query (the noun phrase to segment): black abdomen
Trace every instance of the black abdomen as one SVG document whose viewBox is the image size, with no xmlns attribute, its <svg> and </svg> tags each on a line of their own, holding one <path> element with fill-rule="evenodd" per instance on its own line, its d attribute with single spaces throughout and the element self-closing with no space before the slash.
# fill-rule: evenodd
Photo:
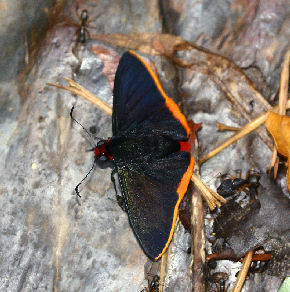
<svg viewBox="0 0 290 292">
<path fill-rule="evenodd" d="M 131 161 L 136 161 L 140 159 L 144 160 L 149 159 L 156 159 L 168 156 L 170 154 L 179 151 L 180 146 L 178 141 L 173 140 L 163 136 L 143 136 L 139 137 L 112 137 L 112 138 L 107 146 L 107 152 L 113 156 L 114 160 Z"/>
</svg>

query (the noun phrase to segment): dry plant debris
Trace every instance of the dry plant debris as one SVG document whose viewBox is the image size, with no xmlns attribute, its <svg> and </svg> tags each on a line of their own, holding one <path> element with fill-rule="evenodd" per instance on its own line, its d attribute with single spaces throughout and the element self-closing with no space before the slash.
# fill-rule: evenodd
<svg viewBox="0 0 290 292">
<path fill-rule="evenodd" d="M 238 127 L 229 126 L 219 122 L 216 122 L 217 127 L 219 131 L 238 131 L 241 129 Z"/>
<path fill-rule="evenodd" d="M 204 183 L 202 181 L 194 172 L 191 179 L 191 180 L 200 191 L 203 197 L 207 203 L 211 211 L 215 209 L 217 205 L 219 208 L 221 205 L 221 203 L 226 203 L 226 199 L 225 199 L 217 193 L 213 191 Z"/>
<path fill-rule="evenodd" d="M 238 133 L 234 135 L 224 142 L 219 146 L 203 157 L 200 161 L 201 164 L 216 155 L 224 149 L 236 142 L 240 139 L 244 137 L 251 132 L 255 130 L 267 121 L 268 116 L 270 112 L 270 111 L 261 115 L 247 124 L 243 127 L 241 129 Z M 290 100 L 288 100 L 286 106 L 287 110 L 288 109 L 290 108 Z M 273 107 L 272 111 L 274 112 L 278 110 L 278 106 L 274 107 Z"/>
<path fill-rule="evenodd" d="M 62 85 L 49 82 L 46 84 L 52 86 L 69 91 L 73 94 L 81 96 L 94 104 L 101 109 L 106 113 L 109 115 L 112 115 L 112 110 L 111 106 L 99 98 L 94 95 L 89 91 L 70 78 L 65 78 L 69 85 L 70 86 L 62 86 Z"/>
<path fill-rule="evenodd" d="M 277 176 L 279 162 L 279 158 L 277 154 L 277 151 L 282 155 L 288 159 L 288 164 L 287 179 L 288 189 L 290 192 L 290 174 L 289 167 L 290 147 L 289 120 L 290 118 L 286 116 L 286 112 L 288 95 L 289 73 L 289 67 L 290 51 L 288 51 L 285 58 L 281 75 L 280 84 L 279 99 L 279 103 L 278 114 L 270 113 L 267 119 L 266 125 L 267 129 L 271 134 L 274 140 L 275 144 L 273 151 L 270 169 L 273 168 L 274 170 L 274 180 Z"/>
<path fill-rule="evenodd" d="M 252 261 L 253 254 L 253 250 L 249 252 L 248 252 L 243 262 L 243 264 L 242 268 L 239 273 L 238 276 L 237 280 L 232 291 L 233 292 L 240 292 L 242 288 L 244 283 L 250 266 Z"/>
<path fill-rule="evenodd" d="M 288 159 L 288 163 L 287 180 L 288 189 L 290 192 L 290 118 L 289 116 L 281 115 L 271 112 L 270 112 L 266 123 L 267 129 L 271 134 L 275 142 L 275 143 L 278 153 L 282 155 Z"/>
</svg>

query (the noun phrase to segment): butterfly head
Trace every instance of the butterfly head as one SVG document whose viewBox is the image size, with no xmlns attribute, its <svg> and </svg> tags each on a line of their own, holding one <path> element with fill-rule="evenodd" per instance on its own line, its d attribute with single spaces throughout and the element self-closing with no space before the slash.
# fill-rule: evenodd
<svg viewBox="0 0 290 292">
<path fill-rule="evenodd" d="M 97 144 L 97 145 L 94 149 L 95 156 L 96 158 L 105 157 L 109 159 L 109 160 L 113 160 L 113 157 L 108 153 L 107 148 L 108 143 L 109 145 L 110 139 L 106 140 L 100 140 Z"/>
</svg>

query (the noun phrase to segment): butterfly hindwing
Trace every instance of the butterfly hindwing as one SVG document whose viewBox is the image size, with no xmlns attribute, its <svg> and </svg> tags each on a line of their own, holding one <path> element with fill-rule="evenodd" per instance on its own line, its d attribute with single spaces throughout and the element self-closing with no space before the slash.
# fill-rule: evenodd
<svg viewBox="0 0 290 292">
<path fill-rule="evenodd" d="M 117 168 L 121 187 L 130 222 L 136 236 L 140 244 L 147 256 L 153 260 L 157 259 L 163 254 L 171 239 L 173 233 L 179 204 L 186 190 L 186 188 L 180 192 L 179 187 L 182 180 L 187 186 L 192 173 L 193 160 L 190 153 L 186 152 L 176 152 L 165 158 L 149 162 L 147 161 L 136 163 L 123 164 L 122 162 L 117 162 Z"/>
</svg>

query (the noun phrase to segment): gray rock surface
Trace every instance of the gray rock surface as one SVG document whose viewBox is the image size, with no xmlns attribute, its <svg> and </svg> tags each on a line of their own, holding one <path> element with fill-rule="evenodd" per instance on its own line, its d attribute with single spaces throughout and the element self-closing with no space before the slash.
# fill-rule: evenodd
<svg viewBox="0 0 290 292">
<path fill-rule="evenodd" d="M 0 291 L 140 291 L 144 286 L 144 265 L 147 260 L 131 232 L 126 215 L 115 202 L 115 194 L 110 178 L 110 169 L 95 169 L 81 188 L 82 199 L 76 199 L 74 188 L 92 166 L 93 154 L 84 151 L 92 146 L 81 128 L 71 121 L 69 114 L 71 107 L 75 104 L 75 118 L 87 128 L 95 126 L 97 136 L 104 138 L 111 136 L 111 118 L 88 102 L 63 91 L 47 86 L 46 82 L 64 83 L 64 77 L 70 77 L 110 104 L 112 100 L 111 84 L 104 72 L 104 62 L 100 55 L 92 53 L 91 48 L 93 44 L 111 51 L 116 60 L 123 50 L 91 40 L 83 45 L 76 43 L 76 7 L 88 9 L 91 21 L 89 29 L 91 33 L 171 32 L 230 58 L 243 67 L 254 66 L 253 82 L 261 75 L 267 97 L 275 97 L 279 84 L 279 72 L 285 49 L 289 44 L 289 30 L 286 1 L 265 1 L 260 5 L 252 1 L 217 2 L 213 1 L 184 1 L 182 5 L 177 5 L 175 1 L 135 1 L 74 1 L 63 7 L 64 2 L 60 1 L 21 1 L 21 7 L 14 1 L 5 2 L 1 8 L 0 107 L 0 187 L 2 216 L 0 222 Z M 176 69 L 166 58 L 155 57 L 156 64 L 166 91 L 176 102 L 183 100 L 189 118 L 204 124 L 199 136 L 201 152 L 205 153 L 230 134 L 218 134 L 215 127 L 216 120 L 233 125 L 241 125 L 245 122 L 233 115 L 222 91 L 206 76 L 201 73 L 192 75 L 189 80 L 189 71 Z M 251 168 L 266 170 L 271 155 L 270 151 L 255 135 L 251 134 L 204 164 L 201 170 L 202 178 L 214 188 L 216 184 L 215 175 L 239 168 L 245 171 Z M 188 268 L 190 259 L 185 256 L 188 245 L 188 236 L 179 225 L 171 248 L 176 250 L 176 258 L 170 259 L 168 276 L 164 284 L 168 291 L 189 291 L 190 283 Z M 240 31 L 239 21 L 246 18 L 247 25 Z M 195 108 L 189 107 L 193 102 L 199 106 Z M 190 96 L 184 97 L 184 92 L 190 92 Z M 267 281 L 281 281 L 273 278 Z M 254 32 L 254 41 L 250 41 Z M 29 32 L 26 40 L 25 31 Z M 260 287 L 271 287 L 264 284 Z"/>
</svg>

